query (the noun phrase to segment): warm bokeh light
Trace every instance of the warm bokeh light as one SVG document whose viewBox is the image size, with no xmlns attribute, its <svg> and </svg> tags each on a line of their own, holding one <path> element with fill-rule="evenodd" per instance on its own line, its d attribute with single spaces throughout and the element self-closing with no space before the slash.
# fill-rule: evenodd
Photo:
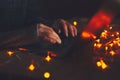
<svg viewBox="0 0 120 80">
<path fill-rule="evenodd" d="M 11 56 L 15 53 L 12 51 L 7 51 L 7 53 L 10 57 Z"/>
<path fill-rule="evenodd" d="M 99 43 L 100 43 L 100 39 L 97 39 L 96 42 Z"/>
<path fill-rule="evenodd" d="M 81 35 L 83 39 L 84 38 L 87 39 L 92 39 L 90 38 L 94 39 L 97 37 L 93 34 L 85 31 L 83 31 Z"/>
<path fill-rule="evenodd" d="M 77 26 L 78 22 L 77 21 L 73 21 L 73 25 L 76 26 Z"/>
<path fill-rule="evenodd" d="M 95 35 L 100 31 L 106 28 L 107 28 L 107 27 L 111 22 L 113 18 L 114 17 L 110 14 L 102 10 L 99 10 L 91 19 L 88 23 L 86 27 L 86 29 L 85 27 L 83 32 L 88 32 L 94 35 Z M 86 37 L 90 37 L 92 36 L 88 36 Z M 87 35 L 88 35 L 88 34 L 87 33 Z M 84 36 L 83 35 L 83 37 L 84 37 Z"/>
<path fill-rule="evenodd" d="M 44 74 L 44 78 L 48 79 L 49 77 L 50 79 L 50 75 L 51 76 L 49 72 L 45 72 Z"/>
<path fill-rule="evenodd" d="M 100 61 L 99 61 L 96 63 L 98 67 L 102 67 L 100 66 L 102 65 Z"/>
<path fill-rule="evenodd" d="M 58 55 L 54 53 L 49 54 L 52 56 L 50 57 L 56 57 Z"/>
<path fill-rule="evenodd" d="M 116 57 L 113 56 L 120 56 L 120 32 L 118 31 L 113 31 L 115 30 L 111 27 L 113 26 L 110 26 L 108 27 L 104 30 L 103 29 L 103 33 L 102 31 L 101 33 L 95 40 L 94 38 L 93 44 L 94 50 L 93 48 L 95 55 L 95 59 L 99 59 L 101 60 L 97 62 L 96 65 L 101 68 L 104 69 L 105 69 L 109 66 L 104 62 L 111 63 L 116 60 Z"/>
<path fill-rule="evenodd" d="M 116 54 L 115 51 L 111 50 L 110 53 L 111 56 L 114 56 Z"/>
<path fill-rule="evenodd" d="M 30 64 L 28 68 L 30 71 L 34 71 L 35 69 L 35 68 L 34 64 Z"/>
<path fill-rule="evenodd" d="M 119 36 L 119 32 L 116 32 L 116 35 Z"/>
<path fill-rule="evenodd" d="M 112 30 L 112 26 L 110 26 L 109 29 Z"/>
<path fill-rule="evenodd" d="M 49 62 L 50 62 L 52 58 L 51 59 L 50 55 L 47 55 L 45 58 L 46 61 Z"/>
<path fill-rule="evenodd" d="M 106 46 L 105 48 L 106 52 L 108 50 L 108 46 Z"/>
<path fill-rule="evenodd" d="M 96 65 L 104 70 L 104 69 L 108 68 L 108 66 L 102 59 L 96 63 Z"/>
<path fill-rule="evenodd" d="M 102 44 L 98 43 L 98 45 L 97 43 L 95 47 L 97 48 L 101 48 L 102 46 Z"/>
<path fill-rule="evenodd" d="M 18 50 L 23 51 L 27 51 L 27 49 L 25 48 L 18 48 Z"/>
<path fill-rule="evenodd" d="M 115 44 L 111 43 L 109 45 L 110 47 L 114 47 L 112 46 Z"/>
</svg>

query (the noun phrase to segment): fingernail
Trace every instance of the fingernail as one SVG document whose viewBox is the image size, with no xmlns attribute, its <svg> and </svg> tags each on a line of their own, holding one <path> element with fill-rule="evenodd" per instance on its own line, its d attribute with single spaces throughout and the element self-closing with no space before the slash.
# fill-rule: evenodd
<svg viewBox="0 0 120 80">
<path fill-rule="evenodd" d="M 75 37 L 75 34 L 72 34 L 73 37 Z"/>
<path fill-rule="evenodd" d="M 59 40 L 58 43 L 61 44 L 62 42 L 63 41 Z"/>
<path fill-rule="evenodd" d="M 77 32 L 76 35 L 77 37 Z"/>
<path fill-rule="evenodd" d="M 68 34 L 66 34 L 66 37 L 68 37 Z"/>
</svg>

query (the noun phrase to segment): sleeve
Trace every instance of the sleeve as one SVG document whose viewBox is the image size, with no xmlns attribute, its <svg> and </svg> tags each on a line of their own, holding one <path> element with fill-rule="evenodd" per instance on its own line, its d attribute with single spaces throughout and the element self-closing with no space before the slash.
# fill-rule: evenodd
<svg viewBox="0 0 120 80">
<path fill-rule="evenodd" d="M 38 37 L 37 36 L 37 30 L 36 32 L 37 28 L 37 25 L 32 25 L 32 26 L 19 30 L 12 31 L 4 32 L 0 34 L 0 49 L 9 48 L 13 47 L 17 47 L 26 45 L 35 43 L 39 41 Z"/>
</svg>

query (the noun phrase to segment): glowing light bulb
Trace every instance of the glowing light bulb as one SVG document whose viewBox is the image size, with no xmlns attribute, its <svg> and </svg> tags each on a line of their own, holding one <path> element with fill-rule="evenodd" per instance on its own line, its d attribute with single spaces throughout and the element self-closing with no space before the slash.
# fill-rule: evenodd
<svg viewBox="0 0 120 80">
<path fill-rule="evenodd" d="M 48 79 L 49 77 L 50 79 L 50 75 L 51 76 L 49 72 L 45 72 L 44 74 L 44 78 Z"/>
<path fill-rule="evenodd" d="M 102 63 L 101 65 L 101 62 L 98 61 L 97 64 L 98 67 L 101 67 Z"/>
<path fill-rule="evenodd" d="M 116 35 L 119 35 L 119 32 L 116 32 Z"/>
<path fill-rule="evenodd" d="M 109 46 L 112 47 L 113 47 L 113 43 L 110 43 Z"/>
<path fill-rule="evenodd" d="M 98 39 L 95 41 L 99 43 L 100 41 L 100 39 Z"/>
<path fill-rule="evenodd" d="M 101 48 L 102 44 L 98 43 L 100 44 L 97 44 L 96 48 L 97 46 L 97 48 Z"/>
<path fill-rule="evenodd" d="M 77 26 L 78 22 L 77 24 L 77 21 L 73 21 L 73 25 L 76 26 Z"/>
<path fill-rule="evenodd" d="M 118 43 L 119 48 L 120 47 L 120 43 Z"/>
<path fill-rule="evenodd" d="M 108 67 L 106 63 L 103 62 L 102 65 L 102 69 L 106 69 Z"/>
<path fill-rule="evenodd" d="M 98 46 L 96 45 L 98 44 L 94 43 L 94 47 Z"/>
<path fill-rule="evenodd" d="M 110 26 L 109 29 L 112 30 L 112 26 Z"/>
<path fill-rule="evenodd" d="M 108 49 L 107 45 L 105 48 L 106 52 Z"/>
<path fill-rule="evenodd" d="M 88 39 L 93 38 L 91 39 L 96 39 L 96 36 L 94 34 L 84 31 L 83 31 L 81 35 L 83 38 Z"/>
<path fill-rule="evenodd" d="M 97 66 L 102 68 L 103 70 L 109 67 L 108 66 L 102 59 L 96 63 Z"/>
<path fill-rule="evenodd" d="M 106 33 L 109 31 L 105 30 L 103 31 Z"/>
<path fill-rule="evenodd" d="M 114 37 L 114 34 L 110 35 L 113 37 Z"/>
<path fill-rule="evenodd" d="M 112 49 L 110 52 L 111 56 L 114 56 L 116 54 Z"/>
<path fill-rule="evenodd" d="M 35 68 L 34 64 L 30 64 L 28 68 L 30 71 L 34 71 L 35 69 Z"/>
<path fill-rule="evenodd" d="M 48 63 L 49 62 L 51 61 L 51 57 L 48 55 L 49 56 L 45 57 L 45 59 Z"/>
<path fill-rule="evenodd" d="M 12 51 L 7 51 L 7 53 L 10 57 L 11 56 L 15 53 Z"/>
</svg>

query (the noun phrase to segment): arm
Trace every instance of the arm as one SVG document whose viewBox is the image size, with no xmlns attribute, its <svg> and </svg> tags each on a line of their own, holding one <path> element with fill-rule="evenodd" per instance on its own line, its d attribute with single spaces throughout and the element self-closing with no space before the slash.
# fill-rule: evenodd
<svg viewBox="0 0 120 80">
<path fill-rule="evenodd" d="M 5 32 L 1 33 L 0 36 L 0 40 L 1 44 L 0 42 L 0 48 L 15 47 L 17 47 L 25 45 L 34 43 L 38 41 L 36 30 L 37 30 L 35 26 L 31 26 L 23 29 L 13 31 Z"/>
</svg>

